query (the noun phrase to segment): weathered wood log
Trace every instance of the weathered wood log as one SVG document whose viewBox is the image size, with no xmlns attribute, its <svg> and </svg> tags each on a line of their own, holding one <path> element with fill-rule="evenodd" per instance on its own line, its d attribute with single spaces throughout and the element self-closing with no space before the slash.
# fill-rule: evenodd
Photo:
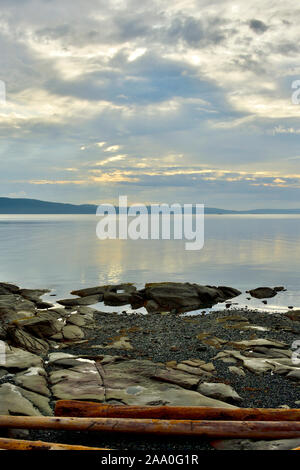
<svg viewBox="0 0 300 470">
<path fill-rule="evenodd" d="M 62 444 L 54 443 L 39 441 L 34 441 L 22 440 L 6 438 L 0 438 L 0 450 L 111 450 L 109 449 L 83 446 Z"/>
<path fill-rule="evenodd" d="M 93 431 L 109 433 L 152 434 L 157 436 L 162 435 L 197 436 L 212 438 L 230 438 L 275 439 L 293 438 L 300 437 L 300 422 L 235 421 L 180 420 L 131 419 L 121 418 L 86 418 L 64 417 L 46 417 L 0 416 L 0 427 L 4 428 L 31 429 L 47 429 L 85 431 Z"/>
<path fill-rule="evenodd" d="M 55 411 L 55 416 L 82 417 L 124 418 L 143 419 L 148 418 L 152 419 L 203 420 L 201 419 L 210 420 L 251 421 L 300 421 L 300 409 L 279 409 L 239 408 L 235 409 L 225 408 L 197 407 L 141 406 L 130 406 L 108 405 L 98 403 L 73 400 L 60 400 L 56 402 Z"/>
</svg>

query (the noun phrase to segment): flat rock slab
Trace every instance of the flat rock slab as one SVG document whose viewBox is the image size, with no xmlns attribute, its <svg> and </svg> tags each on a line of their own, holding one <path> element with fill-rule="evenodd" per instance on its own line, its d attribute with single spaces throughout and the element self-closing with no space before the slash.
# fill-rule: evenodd
<svg viewBox="0 0 300 470">
<path fill-rule="evenodd" d="M 18 415 L 36 416 L 43 415 L 52 415 L 53 413 L 49 405 L 49 399 L 36 393 L 24 389 L 15 385 L 9 383 L 5 383 L 0 386 L 0 415 L 7 415 L 11 414 Z"/>
<path fill-rule="evenodd" d="M 9 368 L 18 369 L 27 369 L 31 367 L 42 367 L 43 363 L 42 359 L 38 356 L 22 349 L 17 348 L 9 346 L 3 341 L 0 341 L 0 366 L 6 369 L 11 369 Z"/>
<path fill-rule="evenodd" d="M 75 299 L 63 299 L 56 302 L 60 304 L 67 307 L 80 306 L 86 306 L 98 303 L 102 300 L 103 296 L 101 295 L 90 295 L 90 296 L 74 298 Z"/>
<path fill-rule="evenodd" d="M 291 450 L 295 448 L 300 446 L 300 438 L 292 438 L 294 439 L 270 440 L 266 441 L 262 440 L 257 441 L 245 439 L 236 439 L 220 440 L 212 441 L 211 443 L 214 448 L 220 450 Z"/>
<path fill-rule="evenodd" d="M 198 391 L 206 396 L 231 403 L 241 403 L 242 399 L 232 387 L 226 384 L 220 383 L 212 383 L 204 382 L 199 385 Z"/>
<path fill-rule="evenodd" d="M 50 376 L 53 395 L 60 399 L 79 399 L 86 400 L 91 399 L 103 402 L 112 401 L 130 405 L 165 405 L 233 407 L 226 402 L 207 397 L 196 391 L 190 390 L 191 387 L 196 387 L 200 377 L 181 371 L 173 371 L 147 360 L 129 360 L 116 356 L 99 356 L 99 360 L 96 361 L 82 358 L 66 356 L 54 356 L 52 360 L 57 358 L 53 363 L 54 369 Z M 61 368 L 63 362 L 65 367 Z"/>
</svg>

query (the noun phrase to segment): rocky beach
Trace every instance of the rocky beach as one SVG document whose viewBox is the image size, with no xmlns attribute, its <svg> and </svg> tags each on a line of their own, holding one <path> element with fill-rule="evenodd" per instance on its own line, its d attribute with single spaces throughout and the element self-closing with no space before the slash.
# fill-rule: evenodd
<svg viewBox="0 0 300 470">
<path fill-rule="evenodd" d="M 51 303 L 42 299 L 43 295 L 50 293 L 47 289 L 28 289 L 4 282 L 0 284 L 0 415 L 53 416 L 56 400 L 71 399 L 121 405 L 158 405 L 227 407 L 300 408 L 300 362 L 294 343 L 300 339 L 300 311 L 290 309 L 285 313 L 270 313 L 238 308 L 234 303 L 234 298 L 241 294 L 240 290 L 225 286 L 206 286 L 188 283 L 151 283 L 139 290 L 132 284 L 98 286 L 71 292 L 73 298 L 56 299 Z M 46 441 L 108 447 L 112 449 L 132 450 L 153 449 L 161 450 L 242 449 L 290 449 L 300 445 L 300 439 L 273 441 L 229 440 L 210 443 L 202 439 L 163 438 L 132 436 L 69 432 L 9 430 L 2 434 Z M 265 301 L 284 289 L 280 286 L 259 288 L 249 291 L 248 295 Z M 207 309 L 225 302 L 227 309 L 207 313 Z M 115 307 L 115 312 L 108 313 L 101 310 L 101 306 Z M 125 309 L 131 307 L 130 313 Z"/>
</svg>

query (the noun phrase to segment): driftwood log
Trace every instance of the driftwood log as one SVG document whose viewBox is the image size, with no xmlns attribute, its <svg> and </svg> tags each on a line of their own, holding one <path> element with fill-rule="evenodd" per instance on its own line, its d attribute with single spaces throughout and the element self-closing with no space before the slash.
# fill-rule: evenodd
<svg viewBox="0 0 300 470">
<path fill-rule="evenodd" d="M 100 403 L 79 401 L 75 400 L 60 400 L 56 402 L 55 412 L 55 416 L 68 417 L 90 417 L 148 419 L 204 420 L 257 421 L 300 421 L 300 409 L 280 409 L 240 408 L 235 409 L 223 408 L 199 407 L 139 406 L 131 406 L 105 405 Z"/>
<path fill-rule="evenodd" d="M 0 428 L 35 429 L 47 429 L 85 431 L 93 431 L 109 433 L 150 434 L 158 436 L 162 435 L 195 436 L 213 438 L 238 438 L 261 439 L 275 439 L 296 438 L 300 437 L 300 421 L 294 421 L 275 422 L 265 421 L 220 421 L 198 420 L 167 420 L 145 419 L 111 418 L 86 418 L 64 417 L 43 417 L 3 416 L 0 416 Z"/>
<path fill-rule="evenodd" d="M 39 441 L 34 441 L 22 440 L 6 438 L 0 438 L 0 450 L 110 450 L 108 449 L 82 446 L 62 444 L 54 443 Z"/>
</svg>

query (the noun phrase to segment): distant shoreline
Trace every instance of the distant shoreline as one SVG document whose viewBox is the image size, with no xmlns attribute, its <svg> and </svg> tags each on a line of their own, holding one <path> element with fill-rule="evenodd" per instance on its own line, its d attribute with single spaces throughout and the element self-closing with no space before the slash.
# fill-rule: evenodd
<svg viewBox="0 0 300 470">
<path fill-rule="evenodd" d="M 79 215 L 90 214 L 96 214 L 97 205 L 89 204 L 78 205 L 74 204 L 43 201 L 34 199 L 20 198 L 12 198 L 0 197 L 0 215 L 31 215 L 35 214 L 39 215 L 46 214 L 44 215 L 75 214 Z M 214 208 L 205 206 L 204 211 L 206 215 L 212 214 L 217 215 L 261 215 L 271 214 L 270 215 L 284 214 L 291 215 L 300 214 L 300 209 L 267 209 L 269 208 L 261 209 L 238 210 Z M 119 210 L 118 206 L 114 206 L 117 214 Z M 193 207 L 193 213 L 195 213 L 195 207 Z M 150 208 L 149 204 L 146 208 Z"/>
</svg>

